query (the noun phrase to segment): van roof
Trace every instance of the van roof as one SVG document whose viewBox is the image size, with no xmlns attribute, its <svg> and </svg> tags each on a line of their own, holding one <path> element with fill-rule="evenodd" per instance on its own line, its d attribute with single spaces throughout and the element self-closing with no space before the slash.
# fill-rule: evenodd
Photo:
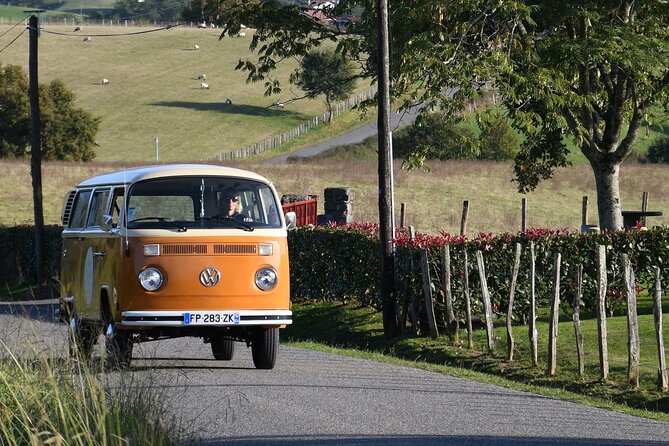
<svg viewBox="0 0 669 446">
<path fill-rule="evenodd" d="M 169 164 L 167 165 L 155 165 L 135 167 L 108 173 L 93 177 L 83 181 L 76 187 L 86 187 L 106 185 L 114 185 L 131 184 L 141 180 L 156 178 L 173 177 L 195 175 L 214 176 L 240 177 L 258 180 L 266 183 L 270 183 L 267 179 L 255 173 L 240 169 L 223 166 L 200 164 Z"/>
</svg>

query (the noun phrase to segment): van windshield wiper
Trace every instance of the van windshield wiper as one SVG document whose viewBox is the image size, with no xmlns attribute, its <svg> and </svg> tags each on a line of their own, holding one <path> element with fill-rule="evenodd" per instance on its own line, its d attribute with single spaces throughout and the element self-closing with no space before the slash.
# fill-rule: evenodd
<svg viewBox="0 0 669 446">
<path fill-rule="evenodd" d="M 169 219 L 164 217 L 160 217 L 148 216 L 149 217 L 144 217 L 132 220 L 128 224 L 141 221 L 155 220 L 158 221 L 162 223 L 167 223 L 177 228 L 179 230 L 176 232 L 185 232 L 187 231 L 186 227 L 183 226 Z"/>
<path fill-rule="evenodd" d="M 212 216 L 204 217 L 200 217 L 195 220 L 202 220 L 222 222 L 231 223 L 232 226 L 249 231 L 254 231 L 254 227 L 242 221 L 238 220 L 233 217 L 231 217 L 224 215 L 221 214 Z"/>
</svg>

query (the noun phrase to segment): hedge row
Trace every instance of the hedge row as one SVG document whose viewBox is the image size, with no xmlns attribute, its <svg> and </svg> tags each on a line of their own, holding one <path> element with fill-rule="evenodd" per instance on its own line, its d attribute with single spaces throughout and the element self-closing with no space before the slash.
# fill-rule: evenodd
<svg viewBox="0 0 669 446">
<path fill-rule="evenodd" d="M 596 295 L 597 247 L 602 244 L 607 247 L 608 298 L 606 303 L 609 314 L 622 307 L 624 300 L 621 254 L 628 254 L 635 269 L 637 282 L 642 288 L 652 283 L 653 266 L 661 267 L 662 283 L 669 284 L 669 227 L 659 227 L 648 230 L 634 230 L 626 232 L 579 234 L 561 230 L 533 229 L 517 234 L 480 234 L 470 240 L 444 233 L 438 236 L 418 235 L 411 239 L 405 230 L 400 230 L 396 236 L 397 294 L 399 301 L 408 302 L 414 296 L 418 302 L 422 302 L 423 285 L 420 267 L 420 250 L 426 250 L 429 258 L 431 285 L 437 304 L 444 301 L 444 287 L 442 283 L 442 246 L 449 244 L 451 263 L 451 286 L 456 312 L 463 311 L 464 278 L 467 273 L 474 304 L 479 301 L 480 284 L 475 255 L 476 250 L 482 251 L 485 264 L 487 285 L 491 296 L 494 312 L 506 314 L 513 262 L 515 244 L 520 243 L 522 248 L 520 273 L 514 303 L 516 320 L 523 322 L 527 319 L 530 299 L 529 273 L 530 269 L 530 243 L 534 245 L 536 276 L 536 296 L 539 307 L 548 305 L 552 283 L 553 254 L 557 252 L 562 253 L 561 288 L 565 305 L 570 305 L 576 267 L 580 263 L 584 266 L 583 299 L 584 311 L 595 311 Z M 291 282 L 294 300 L 310 299 L 323 301 L 357 299 L 380 308 L 378 226 L 365 223 L 323 227 L 301 227 L 289 233 L 289 246 L 291 259 Z M 464 251 L 468 251 L 468 269 L 464 268 Z M 481 310 L 475 306 L 472 311 Z"/>
<path fill-rule="evenodd" d="M 475 298 L 480 289 L 478 272 L 476 268 L 475 251 L 482 250 L 485 263 L 487 282 L 494 308 L 499 313 L 506 313 L 515 243 L 522 245 L 521 268 L 515 300 L 516 317 L 521 321 L 525 320 L 530 299 L 529 295 L 530 243 L 535 247 L 537 280 L 536 285 L 538 305 L 547 305 L 551 286 L 553 253 L 560 252 L 562 257 L 561 280 L 563 295 L 573 289 L 575 265 L 584 265 L 583 302 L 586 310 L 594 310 L 596 293 L 597 247 L 604 244 L 607 248 L 608 291 L 607 308 L 611 313 L 623 305 L 621 254 L 628 254 L 635 268 L 637 280 L 642 288 L 652 283 L 653 266 L 660 267 L 665 288 L 669 285 L 669 227 L 658 227 L 650 230 L 635 230 L 627 232 L 581 234 L 560 230 L 533 229 L 517 234 L 479 234 L 470 240 L 445 233 L 435 236 L 418 234 L 412 240 L 404 230 L 399 230 L 396 238 L 397 254 L 396 258 L 398 298 L 408 302 L 412 296 L 422 297 L 423 288 L 419 257 L 421 250 L 427 250 L 433 287 L 437 302 L 443 302 L 441 247 L 448 244 L 450 248 L 452 288 L 456 311 L 461 310 L 464 276 L 468 275 L 471 292 Z M 296 301 L 345 301 L 354 299 L 363 304 L 380 307 L 379 228 L 376 224 L 355 223 L 320 227 L 306 226 L 289 232 L 292 298 Z M 35 282 L 34 229 L 31 225 L 13 227 L 0 227 L 0 245 L 6 250 L 0 261 L 0 281 L 9 286 Z M 57 280 L 60 266 L 61 226 L 46 226 L 45 239 L 46 276 Z M 466 271 L 463 262 L 465 249 L 469 254 L 469 263 Z M 568 303 L 571 299 L 562 298 Z"/>
<path fill-rule="evenodd" d="M 35 231 L 32 225 L 11 226 L 0 226 L 0 246 L 3 250 L 3 254 L 0 258 L 0 285 L 7 286 L 13 286 L 23 284 L 34 284 L 36 275 L 35 248 Z M 52 279 L 57 279 L 60 267 L 61 241 L 62 226 L 48 224 L 45 228 L 45 276 Z"/>
</svg>

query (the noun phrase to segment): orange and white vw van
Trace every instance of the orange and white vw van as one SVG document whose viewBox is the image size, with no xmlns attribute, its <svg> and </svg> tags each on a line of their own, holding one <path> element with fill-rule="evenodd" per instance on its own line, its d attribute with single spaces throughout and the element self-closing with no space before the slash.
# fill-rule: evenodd
<svg viewBox="0 0 669 446">
<path fill-rule="evenodd" d="M 66 195 L 62 216 L 61 312 L 69 322 L 72 354 L 90 356 L 96 340 L 105 341 L 107 354 L 117 366 L 129 366 L 134 343 L 186 336 L 199 337 L 210 344 L 215 359 L 232 360 L 236 342 L 243 342 L 250 346 L 255 367 L 263 369 L 273 369 L 276 360 L 280 329 L 291 323 L 287 230 L 295 225 L 295 213 L 283 214 L 275 189 L 268 180 L 252 172 L 220 166 L 194 165 L 162 165 L 134 168 L 102 175 L 84 181 Z"/>
</svg>

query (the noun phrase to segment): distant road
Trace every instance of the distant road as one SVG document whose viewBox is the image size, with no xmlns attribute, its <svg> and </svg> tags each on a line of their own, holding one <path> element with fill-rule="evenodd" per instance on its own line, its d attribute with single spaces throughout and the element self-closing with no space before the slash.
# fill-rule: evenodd
<svg viewBox="0 0 669 446">
<path fill-rule="evenodd" d="M 309 157 L 339 146 L 359 143 L 372 136 L 377 135 L 377 120 L 373 121 L 346 134 L 314 146 L 285 155 L 269 159 L 265 162 L 276 163 L 285 163 L 289 157 Z M 415 120 L 418 114 L 418 108 L 415 107 L 409 110 L 400 112 L 396 111 L 391 114 L 391 130 L 393 131 L 402 125 L 407 124 Z"/>
<path fill-rule="evenodd" d="M 167 421 L 173 414 L 184 428 L 196 434 L 201 446 L 532 446 L 630 446 L 669 445 L 669 423 L 641 418 L 417 369 L 318 352 L 281 345 L 275 370 L 255 370 L 248 348 L 237 342 L 235 357 L 232 361 L 214 361 L 210 347 L 193 337 L 142 343 L 134 351 L 131 369 L 124 373 L 125 382 L 146 382 L 162 394 Z M 57 322 L 53 315 L 54 304 L 45 303 L 37 307 L 0 304 L 0 344 L 9 348 L 20 358 L 41 355 L 56 357 L 67 354 L 66 324 Z M 108 373 L 111 380 L 119 377 L 117 373 Z M 6 357 L 6 351 L 1 347 L 0 358 Z"/>
</svg>

